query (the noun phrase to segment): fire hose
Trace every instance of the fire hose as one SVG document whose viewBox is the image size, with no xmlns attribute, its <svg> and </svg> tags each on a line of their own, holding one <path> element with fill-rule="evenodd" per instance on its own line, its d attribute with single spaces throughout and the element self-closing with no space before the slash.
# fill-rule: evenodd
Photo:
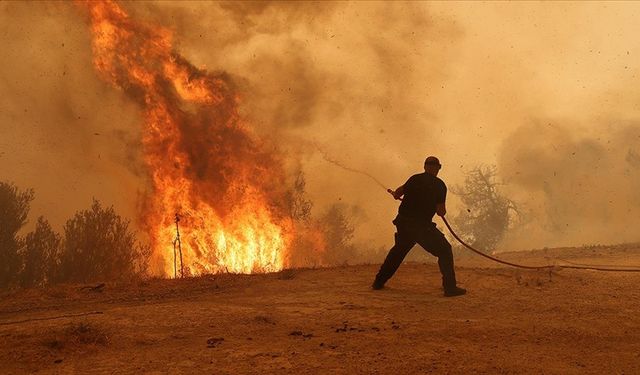
<svg viewBox="0 0 640 375">
<path fill-rule="evenodd" d="M 604 267 L 593 265 L 547 265 L 537 266 L 518 264 L 499 259 L 483 252 L 475 248 L 468 244 L 458 236 L 444 216 L 440 216 L 449 231 L 454 238 L 467 249 L 483 257 L 495 262 L 513 267 L 525 269 L 543 270 L 544 269 L 555 269 L 559 268 L 564 269 L 569 269 L 590 270 L 610 272 L 640 272 L 640 268 L 631 266 L 627 268 L 614 267 Z M 390 189 L 386 189 L 387 192 L 394 195 L 394 191 Z"/>
</svg>

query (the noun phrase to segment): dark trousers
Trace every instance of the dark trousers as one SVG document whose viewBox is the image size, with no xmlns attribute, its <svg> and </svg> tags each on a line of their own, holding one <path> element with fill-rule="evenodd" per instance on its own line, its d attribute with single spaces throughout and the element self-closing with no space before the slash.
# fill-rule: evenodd
<svg viewBox="0 0 640 375">
<path fill-rule="evenodd" d="M 380 286 L 384 285 L 394 274 L 408 253 L 413 247 L 417 243 L 427 251 L 438 258 L 438 263 L 440 271 L 442 275 L 442 285 L 445 290 L 456 286 L 456 282 L 452 249 L 450 244 L 442 233 L 436 228 L 435 223 L 421 221 L 399 216 L 393 222 L 397 228 L 397 232 L 395 235 L 395 244 L 390 250 L 375 279 L 374 283 Z"/>
</svg>

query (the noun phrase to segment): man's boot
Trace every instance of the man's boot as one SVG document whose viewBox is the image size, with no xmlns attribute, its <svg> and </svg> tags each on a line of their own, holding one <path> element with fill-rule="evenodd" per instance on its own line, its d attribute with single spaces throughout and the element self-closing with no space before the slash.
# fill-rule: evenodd
<svg viewBox="0 0 640 375">
<path fill-rule="evenodd" d="M 455 286 L 447 288 L 444 289 L 444 296 L 447 297 L 451 297 L 460 296 L 466 294 L 466 289 Z"/>
<path fill-rule="evenodd" d="M 371 288 L 374 290 L 380 290 L 384 288 L 384 283 L 379 282 L 377 279 L 372 283 Z"/>
</svg>

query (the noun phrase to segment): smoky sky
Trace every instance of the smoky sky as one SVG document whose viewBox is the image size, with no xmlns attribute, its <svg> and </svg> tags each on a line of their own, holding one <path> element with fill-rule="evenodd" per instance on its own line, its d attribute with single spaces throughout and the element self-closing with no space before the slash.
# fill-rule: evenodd
<svg viewBox="0 0 640 375">
<path fill-rule="evenodd" d="M 640 166 L 637 161 L 640 150 L 640 123 L 610 118 L 595 124 L 585 124 L 589 127 L 600 126 L 608 130 L 591 137 L 576 131 L 582 125 L 566 120 L 536 119 L 514 131 L 505 141 L 499 164 L 509 192 L 527 204 L 528 214 L 534 222 L 508 236 L 503 245 L 516 248 L 524 244 L 543 246 L 549 243 L 592 245 L 610 241 L 625 242 L 637 241 L 638 213 L 640 209 Z"/>
<path fill-rule="evenodd" d="M 22 188 L 35 188 L 36 198 L 32 205 L 31 223 L 35 222 L 36 215 L 44 215 L 58 228 L 79 209 L 89 208 L 93 197 L 116 207 L 118 211 L 131 218 L 135 217 L 135 203 L 137 192 L 145 187 L 140 178 L 139 156 L 136 150 L 139 140 L 139 115 L 135 106 L 122 95 L 100 81 L 94 71 L 91 61 L 90 35 L 85 21 L 72 3 L 54 2 L 3 2 L 0 6 L 0 34 L 2 49 L 0 84 L 0 154 L 0 178 L 14 182 Z"/>
<path fill-rule="evenodd" d="M 464 171 L 478 164 L 496 164 L 506 192 L 532 213 L 528 235 L 513 232 L 503 244 L 511 248 L 633 241 L 639 239 L 630 228 L 638 225 L 638 151 L 640 43 L 636 39 L 640 6 L 632 3 L 435 3 L 163 2 L 123 3 L 131 15 L 173 29 L 176 49 L 196 67 L 228 73 L 240 89 L 241 111 L 259 136 L 273 138 L 292 164 L 303 169 L 315 212 L 337 202 L 359 207 L 357 238 L 366 246 L 389 245 L 394 237 L 391 222 L 398 204 L 364 176 L 346 172 L 325 161 L 312 145 L 319 144 L 327 154 L 346 165 L 367 171 L 394 189 L 420 170 L 425 156 L 437 154 L 444 166 L 440 175 L 450 186 L 462 181 Z M 140 109 L 124 95 L 99 80 L 91 64 L 90 34 L 85 19 L 72 3 L 0 3 L 0 36 L 3 46 L 0 125 L 0 176 L 37 191 L 33 209 L 58 224 L 96 197 L 135 218 L 138 193 L 147 186 L 139 158 Z M 449 213 L 462 208 L 453 194 L 449 195 Z"/>
</svg>

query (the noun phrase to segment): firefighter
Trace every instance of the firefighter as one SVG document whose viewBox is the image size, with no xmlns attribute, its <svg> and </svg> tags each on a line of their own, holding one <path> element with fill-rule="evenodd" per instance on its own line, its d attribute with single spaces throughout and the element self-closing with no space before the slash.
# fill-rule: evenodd
<svg viewBox="0 0 640 375">
<path fill-rule="evenodd" d="M 373 283 L 372 288 L 376 290 L 382 289 L 387 281 L 392 277 L 408 253 L 416 243 L 438 258 L 438 263 L 442 278 L 444 296 L 449 297 L 464 295 L 466 290 L 457 286 L 453 260 L 452 247 L 443 234 L 431 220 L 435 213 L 442 217 L 447 213 L 445 204 L 447 189 L 445 183 L 437 176 L 442 166 L 438 158 L 430 156 L 425 159 L 424 168 L 425 172 L 411 176 L 404 185 L 398 187 L 395 191 L 389 190 L 395 199 L 402 200 L 397 215 L 393 222 L 396 227 L 395 244 L 390 250 Z"/>
</svg>

